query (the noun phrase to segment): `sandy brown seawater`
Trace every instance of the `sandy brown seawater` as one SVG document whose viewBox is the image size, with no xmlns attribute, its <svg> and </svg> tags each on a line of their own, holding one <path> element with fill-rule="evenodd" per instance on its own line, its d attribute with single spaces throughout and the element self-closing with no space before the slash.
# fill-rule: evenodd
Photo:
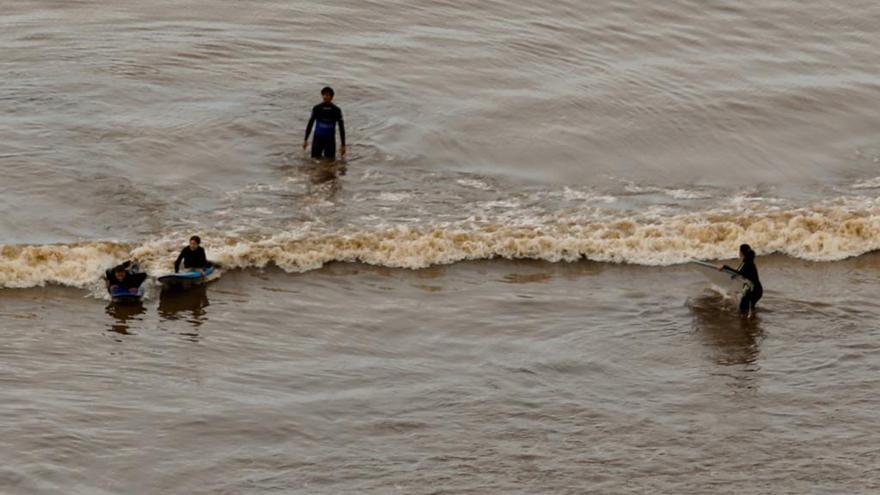
<svg viewBox="0 0 880 495">
<path fill-rule="evenodd" d="M 0 418 L 4 431 L 2 485 L 12 493 L 94 492 L 259 493 L 277 490 L 292 493 L 480 492 L 487 493 L 677 492 L 766 493 L 768 485 L 792 492 L 827 491 L 868 494 L 877 488 L 878 421 L 874 412 L 877 377 L 878 258 L 873 255 L 835 264 L 813 264 L 782 258 L 758 259 L 767 291 L 756 320 L 744 320 L 689 267 L 648 268 L 591 263 L 478 262 L 414 271 L 342 264 L 295 276 L 277 270 L 230 272 L 203 292 L 146 302 L 141 308 L 112 309 L 74 289 L 51 288 L 8 291 L 0 308 L 2 378 Z"/>
</svg>

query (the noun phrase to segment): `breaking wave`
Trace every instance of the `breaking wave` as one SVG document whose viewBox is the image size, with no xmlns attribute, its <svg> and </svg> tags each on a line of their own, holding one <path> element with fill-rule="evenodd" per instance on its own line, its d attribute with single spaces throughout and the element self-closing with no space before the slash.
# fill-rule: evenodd
<svg viewBox="0 0 880 495">
<path fill-rule="evenodd" d="M 872 201 L 855 206 L 842 200 L 819 206 L 786 210 L 762 207 L 687 213 L 674 215 L 620 213 L 601 216 L 555 215 L 517 221 L 476 221 L 408 226 L 380 225 L 371 228 L 349 227 L 327 232 L 306 227 L 252 238 L 240 233 L 207 232 L 203 236 L 210 258 L 229 268 L 258 268 L 273 264 L 291 273 L 317 269 L 330 262 L 354 262 L 413 269 L 468 260 L 500 258 L 573 262 L 582 259 L 604 262 L 649 265 L 670 265 L 697 259 L 733 258 L 740 243 L 749 242 L 760 255 L 776 253 L 811 261 L 834 261 L 880 249 L 880 207 Z M 56 284 L 83 287 L 96 283 L 105 269 L 124 259 L 136 258 L 153 276 L 167 271 L 186 236 L 178 233 L 142 242 L 127 243 L 98 241 L 68 244 L 0 245 L 0 287 L 19 288 Z"/>
</svg>

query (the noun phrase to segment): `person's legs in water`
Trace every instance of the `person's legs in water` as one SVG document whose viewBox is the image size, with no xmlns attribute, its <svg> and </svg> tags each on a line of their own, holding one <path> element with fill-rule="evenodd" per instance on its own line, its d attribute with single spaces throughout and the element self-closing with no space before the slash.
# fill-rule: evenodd
<svg viewBox="0 0 880 495">
<path fill-rule="evenodd" d="M 742 314 L 747 314 L 751 305 L 750 302 L 751 291 L 747 289 L 742 293 L 739 305 L 739 312 Z"/>
<path fill-rule="evenodd" d="M 313 139 L 311 155 L 314 159 L 326 158 L 331 160 L 335 159 L 336 148 L 334 140 L 325 138 L 316 138 Z"/>
<path fill-rule="evenodd" d="M 746 315 L 750 318 L 754 316 L 756 304 L 762 295 L 762 291 L 760 290 L 747 289 L 743 294 L 739 306 L 739 310 L 741 314 Z"/>
<path fill-rule="evenodd" d="M 754 314 L 756 305 L 758 301 L 762 298 L 763 292 L 762 288 L 759 284 L 755 289 L 752 294 L 751 301 L 751 305 L 749 315 L 751 318 Z"/>
</svg>

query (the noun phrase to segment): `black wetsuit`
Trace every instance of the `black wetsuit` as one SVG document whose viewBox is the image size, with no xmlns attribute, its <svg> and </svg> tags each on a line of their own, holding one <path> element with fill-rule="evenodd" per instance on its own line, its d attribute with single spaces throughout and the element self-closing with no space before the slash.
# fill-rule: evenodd
<svg viewBox="0 0 880 495">
<path fill-rule="evenodd" d="M 763 288 L 759 278 L 757 269 L 753 260 L 749 261 L 743 262 L 738 269 L 733 269 L 725 264 L 725 268 L 728 268 L 736 272 L 748 280 L 752 283 L 752 287 L 746 288 L 740 301 L 739 310 L 743 313 L 747 313 L 754 310 L 756 304 L 761 298 L 763 294 Z"/>
<path fill-rule="evenodd" d="M 116 268 L 105 271 L 105 275 L 107 279 L 108 287 L 117 286 L 124 289 L 131 289 L 140 287 L 147 278 L 147 273 L 134 273 L 128 270 L 131 262 L 127 262 L 119 266 L 122 268 L 126 269 L 124 277 L 122 281 L 118 280 L 115 274 Z"/>
<path fill-rule="evenodd" d="M 174 264 L 175 273 L 179 272 L 180 265 L 182 260 L 185 268 L 196 269 L 204 269 L 210 267 L 211 263 L 207 261 L 205 250 L 200 246 L 193 250 L 187 245 L 180 253 Z"/>
<path fill-rule="evenodd" d="M 312 131 L 313 125 L 315 130 L 312 144 L 311 155 L 314 158 L 324 158 L 335 159 L 336 149 L 335 139 L 336 129 L 336 124 L 339 123 L 339 130 L 341 145 L 345 147 L 345 131 L 343 118 L 341 109 L 332 103 L 321 103 L 313 107 L 312 113 L 305 134 L 305 138 L 307 141 Z"/>
</svg>

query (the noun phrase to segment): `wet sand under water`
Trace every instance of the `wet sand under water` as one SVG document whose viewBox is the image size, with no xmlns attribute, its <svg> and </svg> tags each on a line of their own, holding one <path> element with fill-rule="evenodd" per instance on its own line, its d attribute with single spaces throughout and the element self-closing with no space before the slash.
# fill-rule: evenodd
<svg viewBox="0 0 880 495">
<path fill-rule="evenodd" d="M 337 263 L 303 274 L 287 274 L 277 269 L 233 271 L 203 290 L 152 298 L 141 306 L 115 308 L 76 289 L 53 287 L 4 291 L 0 306 L 0 467 L 0 485 L 6 493 L 411 493 L 876 493 L 880 488 L 880 420 L 876 415 L 879 350 L 880 256 L 872 254 L 836 263 L 818 264 L 778 257 L 758 259 L 766 290 L 757 319 L 747 322 L 691 268 L 499 260 L 463 263 L 415 271 Z"/>
</svg>

